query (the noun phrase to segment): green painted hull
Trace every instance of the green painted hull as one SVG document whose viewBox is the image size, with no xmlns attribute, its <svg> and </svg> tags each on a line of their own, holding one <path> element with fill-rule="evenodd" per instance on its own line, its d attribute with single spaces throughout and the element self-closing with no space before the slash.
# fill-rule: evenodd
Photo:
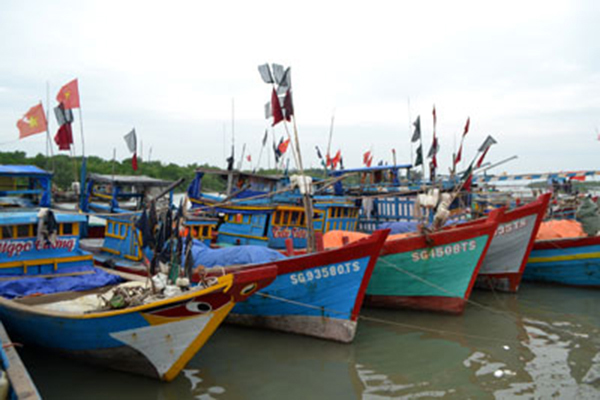
<svg viewBox="0 0 600 400">
<path fill-rule="evenodd" d="M 413 308 L 428 309 L 439 311 L 463 311 L 454 309 L 457 305 L 465 302 L 468 298 L 489 240 L 489 235 L 483 235 L 447 244 L 426 248 L 407 249 L 407 251 L 384 255 L 379 258 L 366 292 L 369 297 L 369 303 L 382 306 L 399 307 L 405 306 Z"/>
</svg>

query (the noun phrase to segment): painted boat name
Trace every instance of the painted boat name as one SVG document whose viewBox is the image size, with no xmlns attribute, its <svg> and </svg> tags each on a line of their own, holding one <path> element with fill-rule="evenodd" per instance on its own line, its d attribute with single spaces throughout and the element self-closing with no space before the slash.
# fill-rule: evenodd
<svg viewBox="0 0 600 400">
<path fill-rule="evenodd" d="M 525 218 L 517 220 L 505 224 L 499 225 L 496 231 L 495 235 L 498 236 L 511 233 L 512 232 L 523 228 L 527 226 L 527 221 Z"/>
<path fill-rule="evenodd" d="M 341 275 L 359 272 L 361 268 L 358 260 L 353 262 L 349 262 L 342 264 L 323 267 L 292 274 L 290 276 L 291 283 L 294 285 L 307 283 L 314 280 L 326 279 L 337 275 Z"/>
<path fill-rule="evenodd" d="M 452 245 L 440 246 L 430 249 L 414 252 L 411 254 L 413 262 L 443 257 L 461 253 L 461 252 L 472 251 L 476 249 L 477 245 L 475 240 L 471 240 L 469 241 L 465 241 L 453 244 Z"/>
<path fill-rule="evenodd" d="M 0 253 L 6 253 L 8 257 L 19 256 L 22 252 L 26 252 L 34 250 L 39 251 L 39 250 L 58 249 L 65 249 L 70 252 L 75 248 L 76 240 L 75 238 L 63 239 L 57 238 L 54 244 L 48 243 L 43 240 L 37 240 L 33 241 L 29 240 L 0 240 Z"/>
</svg>

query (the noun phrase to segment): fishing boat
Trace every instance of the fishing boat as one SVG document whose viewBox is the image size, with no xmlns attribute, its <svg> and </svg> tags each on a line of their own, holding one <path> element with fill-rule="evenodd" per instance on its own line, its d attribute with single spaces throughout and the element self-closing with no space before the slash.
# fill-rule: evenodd
<svg viewBox="0 0 600 400">
<path fill-rule="evenodd" d="M 366 292 L 366 305 L 378 307 L 395 308 L 411 308 L 420 310 L 435 311 L 459 314 L 463 312 L 497 227 L 503 209 L 495 210 L 484 220 L 476 224 L 465 226 L 459 225 L 436 232 L 392 240 L 385 243 Z"/>
<path fill-rule="evenodd" d="M 523 280 L 587 287 L 600 287 L 600 236 L 554 239 L 535 241 L 523 275 Z"/>
<path fill-rule="evenodd" d="M 505 212 L 499 216 L 499 224 L 482 264 L 476 283 L 476 287 L 480 288 L 497 290 L 514 293 L 518 290 L 530 253 L 534 245 L 534 240 L 548 206 L 552 194 L 548 193 L 540 196 L 537 200 Z"/>
<path fill-rule="evenodd" d="M 270 286 L 261 290 L 246 302 L 235 306 L 227 321 L 243 325 L 266 328 L 347 343 L 353 340 L 356 332 L 359 314 L 367 287 L 381 249 L 389 230 L 377 231 L 367 238 L 336 249 L 320 251 L 315 253 L 281 259 L 268 262 L 278 268 L 277 278 Z M 260 264 L 228 267 L 224 271 L 237 271 L 255 267 Z M 194 258 L 195 265 L 202 265 L 202 258 Z M 210 268 L 214 273 L 219 273 L 220 268 Z"/>
<path fill-rule="evenodd" d="M 36 207 L 35 200 L 49 201 L 50 173 L 29 168 L 12 167 L 1 169 L 4 173 L 3 185 L 14 185 L 12 190 L 3 190 L 3 195 L 26 196 L 27 206 L 14 207 L 15 202 L 4 201 L 0 218 L 0 319 L 12 337 L 25 344 L 43 347 L 71 357 L 129 372 L 136 373 L 167 381 L 173 380 L 189 360 L 197 353 L 237 302 L 242 301 L 272 281 L 277 274 L 276 267 L 267 265 L 200 281 L 196 287 L 190 288 L 184 285 L 164 284 L 162 290 L 145 278 L 121 274 L 93 267 L 92 256 L 79 248 L 79 227 L 87 221 L 83 214 L 55 213 L 45 207 Z M 29 189 L 13 189 L 24 182 Z"/>
<path fill-rule="evenodd" d="M 0 342 L 2 346 L 0 350 L 0 363 L 1 367 L 0 372 L 0 398 L 4 399 L 8 398 L 13 399 L 33 400 L 42 399 L 27 369 L 19 356 L 15 347 L 17 345 L 10 338 L 1 322 L 0 323 Z"/>
<path fill-rule="evenodd" d="M 226 245 L 260 245 L 278 249 L 285 249 L 287 240 L 291 239 L 294 248 L 305 248 L 307 239 L 306 214 L 302 202 L 302 196 L 295 190 L 289 188 L 289 179 L 282 176 L 265 176 L 237 171 L 221 171 L 198 169 L 195 177 L 188 189 L 188 194 L 192 207 L 192 211 L 203 211 L 215 216 L 220 215 L 222 220 L 218 227 L 218 243 Z M 358 207 L 352 202 L 337 196 L 314 195 L 313 199 L 314 203 L 313 224 L 315 232 L 325 233 L 330 230 L 338 229 L 355 230 L 358 218 Z M 228 188 L 224 196 L 202 193 L 202 181 L 208 175 L 228 182 Z"/>
<path fill-rule="evenodd" d="M 498 221 L 504 210 L 499 209 L 491 212 L 488 217 L 466 225 L 447 226 L 440 230 L 427 233 L 410 233 L 390 236 L 383 246 L 366 292 L 365 305 L 370 306 L 388 308 L 403 308 L 459 314 L 463 312 L 492 239 L 494 233 L 498 225 Z M 365 234 L 346 232 L 334 232 L 324 236 L 326 246 L 338 247 L 344 239 L 351 242 Z"/>
<path fill-rule="evenodd" d="M 145 176 L 113 175 L 92 174 L 88 175 L 85 192 L 83 198 L 81 209 L 102 221 L 101 232 L 91 235 L 88 228 L 88 234 L 81 242 L 81 248 L 93 254 L 96 265 L 112 268 L 124 272 L 146 275 L 147 269 L 142 260 L 152 258 L 151 253 L 143 253 L 147 247 L 141 234 L 135 223 L 151 202 L 155 202 L 155 207 L 170 208 L 173 201 L 173 190 L 181 181 L 166 181 Z M 188 217 L 185 222 L 193 238 L 200 240 L 208 244 L 214 239 L 214 233 L 218 220 L 204 217 Z"/>
</svg>

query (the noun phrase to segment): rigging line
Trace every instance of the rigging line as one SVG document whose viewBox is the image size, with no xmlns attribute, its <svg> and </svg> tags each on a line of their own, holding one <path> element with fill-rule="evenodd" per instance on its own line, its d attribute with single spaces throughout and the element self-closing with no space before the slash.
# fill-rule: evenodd
<svg viewBox="0 0 600 400">
<path fill-rule="evenodd" d="M 380 318 L 358 315 L 358 318 L 366 321 L 378 323 L 405 328 L 418 330 L 426 332 L 441 334 L 445 334 L 484 340 L 506 343 L 516 343 L 521 344 L 520 340 L 508 339 L 503 339 L 477 335 L 468 334 L 445 330 L 424 327 L 419 325 L 407 324 Z M 343 316 L 349 316 L 351 313 L 336 310 L 304 303 L 261 292 L 258 292 L 257 295 L 279 301 L 296 305 L 302 307 L 322 311 L 326 311 L 332 314 L 337 314 Z"/>
<path fill-rule="evenodd" d="M 425 284 L 453 297 L 457 297 L 462 298 L 462 296 L 451 292 L 444 288 L 414 274 L 402 268 L 397 266 L 383 258 L 378 259 L 396 270 L 409 276 L 414 279 L 419 281 Z M 470 299 L 465 299 L 466 302 L 472 304 L 485 310 L 493 312 L 497 314 L 503 315 L 512 320 L 510 322 L 516 322 L 509 317 L 517 317 L 516 314 L 505 311 L 495 309 L 482 304 L 477 302 Z"/>
</svg>

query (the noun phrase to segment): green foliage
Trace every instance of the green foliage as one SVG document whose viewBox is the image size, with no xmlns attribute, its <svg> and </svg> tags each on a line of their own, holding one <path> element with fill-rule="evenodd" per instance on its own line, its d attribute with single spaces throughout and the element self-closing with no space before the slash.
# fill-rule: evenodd
<svg viewBox="0 0 600 400">
<path fill-rule="evenodd" d="M 215 168 L 207 164 L 199 165 L 195 163 L 186 166 L 182 166 L 172 163 L 164 164 L 159 161 L 139 162 L 137 171 L 133 172 L 130 158 L 120 161 L 105 160 L 96 156 L 89 156 L 87 160 L 87 170 L 94 173 L 124 175 L 143 175 L 166 180 L 176 180 L 183 177 L 188 184 L 194 177 L 196 169 L 200 167 L 207 168 Z M 64 190 L 70 188 L 73 181 L 79 181 L 80 175 L 81 157 L 74 158 L 64 155 L 57 155 L 48 158 L 41 154 L 31 157 L 27 157 L 25 152 L 17 151 L 15 152 L 0 152 L 0 164 L 27 165 L 34 165 L 53 173 L 53 184 Z M 223 191 L 226 185 L 213 175 L 203 178 L 203 186 L 206 190 Z M 185 186 L 180 186 L 178 190 L 185 190 Z"/>
<path fill-rule="evenodd" d="M 130 175 L 144 175 L 160 179 L 173 181 L 183 177 L 186 183 L 178 189 L 185 190 L 185 185 L 193 179 L 197 168 L 214 169 L 218 170 L 220 168 L 204 164 L 195 163 L 183 166 L 172 163 L 166 164 L 159 161 L 146 162 L 141 160 L 138 164 L 138 170 L 134 172 L 131 165 L 131 157 L 120 161 L 105 160 L 96 156 L 87 156 L 87 171 L 101 174 Z M 45 170 L 53 172 L 53 184 L 63 190 L 70 189 L 72 181 L 80 181 L 81 157 L 73 158 L 66 155 L 55 155 L 49 158 L 40 153 L 33 157 L 27 157 L 26 153 L 21 151 L 13 152 L 0 152 L 0 164 L 27 165 L 35 165 Z M 215 175 L 206 174 L 202 181 L 203 189 L 209 191 L 225 191 L 227 182 Z M 323 169 L 309 169 L 304 172 L 312 177 L 321 179 L 325 177 Z M 283 175 L 282 171 L 271 169 L 266 169 L 256 172 L 262 175 Z M 290 176 L 296 172 L 289 171 Z"/>
</svg>

